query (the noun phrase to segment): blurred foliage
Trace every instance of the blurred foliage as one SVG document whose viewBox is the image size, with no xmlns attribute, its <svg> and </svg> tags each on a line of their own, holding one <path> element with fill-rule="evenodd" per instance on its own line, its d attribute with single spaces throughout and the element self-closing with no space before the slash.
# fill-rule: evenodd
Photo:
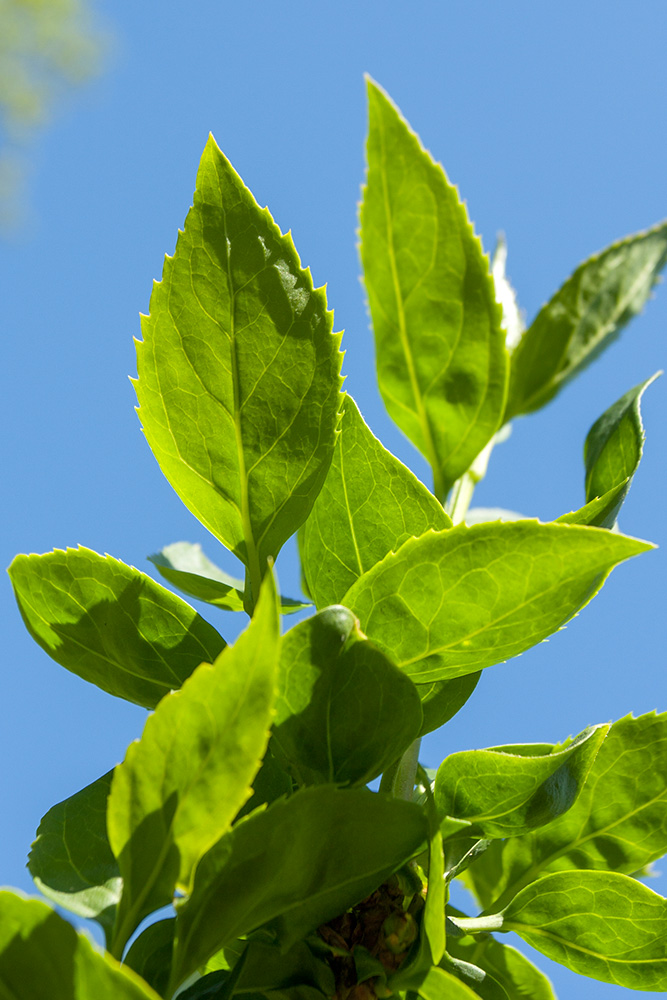
<svg viewBox="0 0 667 1000">
<path fill-rule="evenodd" d="M 0 0 L 0 226 L 6 227 L 17 219 L 21 180 L 26 168 L 25 145 L 37 128 L 45 124 L 54 105 L 67 89 L 83 82 L 96 72 L 101 64 L 105 38 L 96 17 L 85 0 Z"/>
</svg>

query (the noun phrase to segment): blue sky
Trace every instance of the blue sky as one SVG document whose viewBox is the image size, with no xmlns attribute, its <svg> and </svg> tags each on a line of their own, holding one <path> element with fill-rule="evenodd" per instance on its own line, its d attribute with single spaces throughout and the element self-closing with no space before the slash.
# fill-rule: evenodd
<svg viewBox="0 0 667 1000">
<path fill-rule="evenodd" d="M 359 275 L 356 234 L 366 120 L 364 71 L 384 86 L 461 192 L 487 251 L 503 229 L 509 246 L 508 270 L 529 320 L 582 258 L 667 216 L 667 143 L 665 139 L 667 12 L 663 0 L 527 2 L 345 2 L 225 3 L 202 0 L 196 4 L 106 3 L 99 7 L 112 35 L 105 72 L 69 99 L 31 148 L 30 208 L 22 228 L 0 245 L 3 326 L 2 557 L 6 566 L 15 554 L 83 544 L 152 572 L 145 556 L 176 540 L 197 541 L 232 573 L 237 568 L 172 493 L 141 435 L 128 376 L 136 371 L 133 342 L 165 252 L 171 252 L 191 200 L 198 161 L 209 130 L 261 203 L 293 237 L 317 284 L 325 283 L 338 330 L 344 329 L 346 383 L 376 434 L 422 477 L 425 465 L 384 415 L 372 374 L 373 348 Z M 651 385 L 644 399 L 646 453 L 622 513 L 621 529 L 664 546 L 616 570 L 600 595 L 566 630 L 517 660 L 487 670 L 472 700 L 446 729 L 426 739 L 422 759 L 432 766 L 453 750 L 506 743 L 560 740 L 592 723 L 667 707 L 665 672 L 665 446 L 667 435 L 667 380 Z M 0 596 L 5 652 L 1 686 L 3 711 L 0 831 L 1 882 L 30 890 L 24 857 L 45 810 L 121 760 L 127 743 L 142 732 L 143 711 L 111 698 L 55 665 L 27 636 L 6 581 Z M 667 289 L 658 289 L 655 298 L 607 353 L 541 413 L 515 422 L 511 439 L 498 448 L 474 502 L 550 519 L 583 503 L 582 442 L 591 423 L 620 395 L 667 363 Z M 619 996 L 624 992 L 574 976 L 539 958 L 567 1000 Z M 289 545 L 277 566 L 284 591 L 299 591 L 294 549 Z M 228 639 L 238 628 L 231 615 L 204 611 Z M 667 895 L 667 877 L 651 884 Z"/>
</svg>

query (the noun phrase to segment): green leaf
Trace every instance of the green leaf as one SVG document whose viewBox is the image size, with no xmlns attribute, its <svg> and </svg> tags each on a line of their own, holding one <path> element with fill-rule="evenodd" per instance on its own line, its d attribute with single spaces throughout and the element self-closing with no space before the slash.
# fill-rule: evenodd
<svg viewBox="0 0 667 1000">
<path fill-rule="evenodd" d="M 522 890 L 504 912 L 503 930 L 516 932 L 528 943 L 547 956 L 580 974 L 635 990 L 667 991 L 667 900 L 636 880 L 615 872 L 567 871 L 546 876 Z"/>
<path fill-rule="evenodd" d="M 316 927 L 358 903 L 423 846 L 428 836 L 426 816 L 420 806 L 361 789 L 338 790 L 327 785 L 305 789 L 242 820 L 202 859 L 196 871 L 192 896 L 177 906 L 177 939 L 173 985 L 177 984 L 227 943 L 269 921 L 284 951 Z"/>
<path fill-rule="evenodd" d="M 279 647 L 279 624 L 275 589 L 271 573 L 267 574 L 255 616 L 235 645 L 225 650 L 213 665 L 202 664 L 180 689 L 164 699 L 147 722 L 141 740 L 130 745 L 124 762 L 115 769 L 108 806 L 108 836 L 125 883 L 116 921 L 112 951 L 117 955 L 144 915 L 170 902 L 175 886 L 188 890 L 195 864 L 228 828 L 251 793 L 251 784 L 267 746 L 272 714 Z"/>
<path fill-rule="evenodd" d="M 244 611 L 244 582 L 228 575 L 205 556 L 200 545 L 186 542 L 177 542 L 165 547 L 159 552 L 148 557 L 162 576 L 178 589 L 190 596 L 225 610 L 236 611 Z M 311 606 L 290 598 L 280 597 L 281 609 L 282 614 L 290 614 Z"/>
<path fill-rule="evenodd" d="M 286 633 L 282 642 L 272 746 L 288 763 L 299 783 L 364 784 L 374 779 L 399 757 L 418 736 L 422 722 L 421 703 L 414 684 L 379 650 L 361 635 L 354 615 L 342 606 L 333 606 L 300 623 Z"/>
<path fill-rule="evenodd" d="M 617 511 L 625 496 L 629 485 L 629 480 L 622 482 L 602 496 L 594 499 L 578 510 L 564 514 L 556 519 L 556 523 L 596 526 L 602 526 L 609 522 L 610 517 Z"/>
<path fill-rule="evenodd" d="M 72 925 L 41 901 L 2 890 L 0 894 L 0 996 L 5 1000 L 52 1000 L 159 1000 L 158 995 L 130 969 L 120 965 L 107 954 L 98 953 L 85 936 L 77 934 Z"/>
<path fill-rule="evenodd" d="M 481 676 L 481 671 L 445 681 L 436 681 L 415 685 L 422 703 L 423 721 L 420 735 L 424 735 L 440 727 L 450 720 L 463 706 L 471 696 Z"/>
<path fill-rule="evenodd" d="M 292 793 L 293 789 L 292 779 L 276 760 L 269 747 L 266 752 L 260 768 L 255 776 L 252 785 L 253 794 L 243 806 L 235 818 L 236 822 L 262 805 L 269 804 L 279 798 Z"/>
<path fill-rule="evenodd" d="M 640 462 L 645 437 L 641 416 L 640 403 L 644 390 L 658 377 L 658 373 L 627 392 L 594 423 L 587 436 L 584 448 L 584 457 L 586 472 L 586 498 L 587 502 L 604 495 L 621 484 L 625 484 L 625 492 L 617 499 L 616 511 L 611 511 L 600 526 L 612 528 L 617 514 Z"/>
<path fill-rule="evenodd" d="M 397 553 L 391 553 L 355 583 L 342 601 L 359 618 L 363 632 L 418 684 L 466 675 L 515 656 L 557 631 L 596 594 L 613 567 L 623 560 L 653 547 L 648 543 L 600 529 L 530 521 L 459 526 L 442 532 L 427 532 L 418 539 L 408 539 Z"/>
<path fill-rule="evenodd" d="M 106 822 L 107 801 L 113 772 L 110 771 L 65 800 L 53 806 L 42 819 L 28 859 L 28 868 L 40 892 L 59 905 L 80 916 L 98 921 L 108 935 L 114 923 L 116 907 L 120 899 L 122 886 L 118 865 L 108 842 Z"/>
<path fill-rule="evenodd" d="M 548 303 L 544 305 L 512 354 L 509 396 L 505 420 L 540 408 L 552 399 L 569 380 L 577 374 L 614 340 L 626 323 L 642 309 L 667 259 L 667 222 L 638 233 L 614 244 L 582 263 Z"/>
<path fill-rule="evenodd" d="M 235 988 L 235 994 L 242 994 L 286 989 L 294 985 L 310 986 L 320 990 L 328 996 L 333 996 L 335 989 L 334 977 L 329 965 L 315 957 L 306 942 L 299 942 L 286 953 L 275 946 L 259 941 L 250 941 L 245 949 L 243 966 Z"/>
<path fill-rule="evenodd" d="M 202 155 L 192 207 L 172 258 L 166 258 L 162 281 L 154 285 L 149 316 L 143 320 L 143 339 L 137 346 L 139 416 L 150 445 L 168 481 L 195 516 L 247 566 L 255 601 L 266 563 L 305 520 L 325 478 L 333 452 L 339 404 L 340 337 L 332 335 L 332 314 L 327 311 L 324 289 L 314 289 L 309 271 L 303 269 L 290 236 L 281 233 L 267 209 L 260 208 L 211 136 Z"/>
<path fill-rule="evenodd" d="M 486 837 L 501 838 L 517 836 L 550 822 L 571 808 L 580 792 L 610 726 L 598 726 L 587 729 L 564 747 L 554 747 L 551 753 L 535 755 L 529 747 L 503 747 L 452 754 L 444 760 L 437 772 L 434 793 L 440 815 L 466 819 Z"/>
<path fill-rule="evenodd" d="M 407 538 L 420 535 L 429 529 L 441 530 L 452 526 L 442 506 L 408 468 L 383 447 L 365 423 L 353 399 L 345 394 L 342 424 L 329 474 L 300 535 L 300 549 L 307 587 L 318 608 L 339 603 L 353 583 L 391 551 L 396 551 Z"/>
<path fill-rule="evenodd" d="M 479 1000 L 480 995 L 450 972 L 435 965 L 426 973 L 417 990 L 418 994 L 425 1000 Z"/>
<path fill-rule="evenodd" d="M 507 904 L 520 889 L 546 873 L 570 869 L 598 869 L 634 874 L 667 852 L 667 714 L 651 713 L 634 719 L 631 715 L 613 723 L 592 767 L 585 785 L 573 807 L 548 826 L 504 843 L 496 842 L 467 870 L 465 880 L 485 909 L 494 910 Z"/>
<path fill-rule="evenodd" d="M 556 1000 L 551 984 L 548 978 L 519 951 L 498 941 L 492 935 L 477 935 L 473 938 L 467 935 L 462 938 L 448 937 L 448 949 L 455 958 L 468 962 L 474 961 L 483 971 L 489 973 L 505 990 L 511 1000 Z"/>
<path fill-rule="evenodd" d="M 28 630 L 37 643 L 57 662 L 72 672 L 112 694 L 148 708 L 154 708 L 169 691 L 179 688 L 201 662 L 215 659 L 225 646 L 223 638 L 186 603 L 138 570 L 108 556 L 102 556 L 84 547 L 38 555 L 18 555 L 12 563 L 9 572 L 21 614 Z"/>
<path fill-rule="evenodd" d="M 175 917 L 154 922 L 145 928 L 132 944 L 122 962 L 138 973 L 159 995 L 164 996 L 169 981 L 175 928 Z"/>
<path fill-rule="evenodd" d="M 498 429 L 505 405 L 508 363 L 501 323 L 502 310 L 497 303 L 488 262 L 456 190 L 382 89 L 369 80 L 368 172 L 361 210 L 361 257 L 375 337 L 379 388 L 390 415 L 426 458 L 433 469 L 434 491 L 441 502 L 454 481 L 463 474 Z"/>
</svg>

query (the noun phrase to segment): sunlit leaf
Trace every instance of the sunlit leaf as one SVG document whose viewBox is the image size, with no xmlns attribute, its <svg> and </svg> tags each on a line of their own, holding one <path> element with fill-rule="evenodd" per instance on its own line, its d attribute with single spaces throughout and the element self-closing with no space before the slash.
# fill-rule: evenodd
<svg viewBox="0 0 667 1000">
<path fill-rule="evenodd" d="M 120 965 L 107 954 L 97 952 L 86 936 L 77 934 L 73 926 L 41 901 L 0 889 L 0 996 L 5 1000 L 84 1000 L 159 1000 L 158 995 L 130 969 Z"/>
<path fill-rule="evenodd" d="M 581 790 L 609 727 L 597 726 L 586 730 L 564 747 L 554 747 L 550 753 L 533 754 L 530 747 L 504 747 L 455 753 L 444 760 L 437 772 L 434 792 L 440 815 L 466 819 L 486 837 L 501 838 L 517 836 L 550 822 L 571 808 Z"/>
<path fill-rule="evenodd" d="M 361 259 L 375 337 L 379 388 L 390 415 L 426 458 L 433 470 L 434 490 L 440 501 L 498 429 L 506 402 L 507 358 L 499 308 L 488 262 L 456 190 L 382 89 L 369 80 L 368 172 L 361 210 Z"/>
<path fill-rule="evenodd" d="M 546 404 L 564 385 L 609 345 L 629 320 L 642 309 L 667 259 L 667 222 L 638 233 L 616 243 L 582 263 L 540 312 L 524 334 L 511 359 L 511 374 L 506 419 L 535 410 Z"/>
<path fill-rule="evenodd" d="M 601 529 L 518 520 L 458 527 L 408 540 L 397 553 L 391 553 L 353 585 L 342 601 L 359 618 L 363 632 L 417 683 L 449 679 L 471 673 L 521 653 L 559 629 L 597 593 L 612 568 L 622 560 L 651 548 L 651 544 Z"/>
<path fill-rule="evenodd" d="M 408 537 L 421 535 L 428 529 L 442 530 L 452 525 L 442 506 L 409 469 L 383 447 L 365 423 L 353 399 L 347 394 L 344 398 L 344 413 L 331 467 L 321 492 L 301 533 L 300 550 L 308 591 L 319 608 L 338 603 L 353 583 L 391 551 L 396 551 Z"/>
<path fill-rule="evenodd" d="M 167 479 L 194 515 L 246 565 L 255 601 L 266 563 L 305 520 L 325 478 L 333 452 L 338 415 L 341 355 L 323 289 L 314 289 L 309 271 L 303 269 L 290 236 L 282 234 L 267 210 L 259 207 L 211 136 L 202 155 L 192 207 L 172 258 L 166 258 L 162 281 L 154 285 L 149 316 L 143 320 L 143 340 L 137 344 L 139 414 L 147 439 Z"/>
<path fill-rule="evenodd" d="M 125 883 L 114 930 L 114 951 L 123 946 L 144 915 L 170 902 L 175 888 L 188 889 L 196 862 L 230 826 L 237 813 L 251 795 L 251 785 L 267 746 L 275 693 L 275 679 L 279 650 L 279 626 L 275 588 L 270 573 L 265 579 L 257 611 L 246 632 L 211 665 L 203 663 L 180 689 L 164 699 L 147 722 L 141 740 L 130 745 L 124 762 L 115 769 L 108 806 L 109 839 Z"/>
<path fill-rule="evenodd" d="M 8 569 L 19 607 L 29 633 L 59 664 L 110 693 L 149 708 L 154 708 L 165 694 L 178 688 L 200 663 L 213 660 L 226 647 L 223 638 L 186 603 L 143 573 L 109 556 L 101 556 L 89 549 L 81 547 L 37 555 L 18 555 Z"/>
<path fill-rule="evenodd" d="M 106 820 L 107 802 L 113 772 L 110 771 L 67 799 L 53 806 L 42 819 L 28 859 L 28 867 L 38 889 L 53 902 L 80 916 L 97 920 L 108 935 L 114 923 L 116 907 L 120 899 L 122 886 L 118 865 L 108 841 Z"/>
<path fill-rule="evenodd" d="M 502 843 L 495 841 L 465 874 L 465 880 L 484 908 L 505 906 L 520 889 L 546 873 L 571 869 L 594 869 L 634 874 L 667 852 L 667 714 L 650 713 L 636 718 L 626 716 L 612 725 L 592 767 L 585 785 L 572 809 L 546 827 Z"/>
<path fill-rule="evenodd" d="M 192 597 L 229 611 L 244 611 L 244 582 L 228 575 L 205 556 L 200 545 L 186 542 L 178 542 L 167 546 L 159 552 L 148 557 L 162 576 L 178 589 Z M 280 597 L 281 613 L 287 614 L 302 610 L 310 605 L 290 598 Z"/>
<path fill-rule="evenodd" d="M 667 900 L 636 880 L 614 872 L 569 871 L 548 875 L 528 886 L 517 895 L 504 913 L 503 930 L 514 930 L 528 943 L 547 956 L 580 974 L 635 990 L 667 991 Z"/>
</svg>

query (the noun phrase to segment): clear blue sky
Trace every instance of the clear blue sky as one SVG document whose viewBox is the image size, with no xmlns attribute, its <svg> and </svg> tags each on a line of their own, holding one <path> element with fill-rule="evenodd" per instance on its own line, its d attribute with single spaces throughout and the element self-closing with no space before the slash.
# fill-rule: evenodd
<svg viewBox="0 0 667 1000">
<path fill-rule="evenodd" d="M 176 540 L 198 541 L 231 572 L 236 568 L 172 493 L 141 436 L 128 375 L 135 372 L 133 343 L 152 288 L 190 204 L 198 160 L 209 131 L 283 229 L 291 229 L 302 260 L 327 288 L 337 327 L 345 330 L 347 384 L 377 435 L 422 477 L 426 468 L 383 414 L 372 375 L 373 349 L 359 276 L 356 231 L 366 123 L 364 70 L 385 86 L 459 189 L 488 251 L 502 228 L 509 244 L 508 270 L 529 320 L 580 260 L 616 239 L 667 216 L 667 142 L 665 138 L 667 10 L 664 0 L 617 0 L 377 2 L 199 0 L 196 4 L 113 3 L 99 5 L 115 37 L 104 75 L 74 95 L 34 147 L 30 218 L 21 232 L 0 246 L 4 389 L 2 401 L 2 558 L 81 543 L 152 572 L 145 556 Z M 667 707 L 665 668 L 667 379 L 661 379 L 644 396 L 647 449 L 621 517 L 621 529 L 664 546 L 616 570 L 600 595 L 566 630 L 519 659 L 487 670 L 472 700 L 447 728 L 424 741 L 423 762 L 434 766 L 450 751 L 511 742 L 558 741 L 590 724 Z M 2 673 L 1 883 L 30 889 L 24 859 L 42 813 L 122 759 L 127 743 L 140 734 L 145 713 L 98 691 L 51 662 L 25 633 L 7 581 L 0 595 L 5 651 Z M 662 289 L 614 347 L 542 413 L 516 422 L 510 442 L 498 447 L 475 501 L 550 519 L 583 503 L 582 443 L 590 424 L 622 393 L 667 364 L 667 288 Z M 563 1000 L 619 997 L 627 992 L 573 976 L 541 958 Z M 277 565 L 284 591 L 299 591 L 294 549 L 289 546 Z M 228 639 L 236 633 L 232 615 L 204 610 Z M 667 877 L 651 885 L 667 895 Z"/>
</svg>

